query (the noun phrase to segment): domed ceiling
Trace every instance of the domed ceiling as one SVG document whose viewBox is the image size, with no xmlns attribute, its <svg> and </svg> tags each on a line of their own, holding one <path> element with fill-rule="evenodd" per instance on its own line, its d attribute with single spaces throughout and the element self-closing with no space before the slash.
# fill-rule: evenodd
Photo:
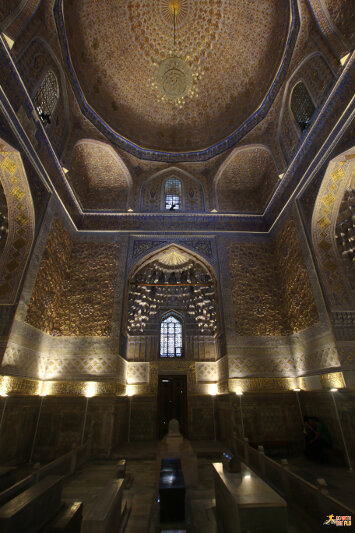
<svg viewBox="0 0 355 533">
<path fill-rule="evenodd" d="M 204 149 L 225 139 L 244 123 L 261 105 L 284 61 L 291 24 L 292 2 L 284 0 L 152 0 L 148 2 L 140 0 L 86 0 L 79 2 L 64 0 L 63 4 L 66 38 L 73 67 L 85 100 L 113 131 L 142 148 L 171 152 L 185 152 Z M 176 15 L 176 43 L 174 51 L 174 7 Z M 173 56 L 173 62 L 166 61 Z"/>
</svg>

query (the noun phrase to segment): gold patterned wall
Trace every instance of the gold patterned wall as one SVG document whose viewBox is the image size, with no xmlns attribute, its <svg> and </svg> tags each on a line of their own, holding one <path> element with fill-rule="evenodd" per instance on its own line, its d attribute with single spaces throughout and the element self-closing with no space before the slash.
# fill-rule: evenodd
<svg viewBox="0 0 355 533">
<path fill-rule="evenodd" d="M 249 336 L 278 336 L 291 334 L 313 325 L 318 321 L 318 314 L 307 270 L 303 259 L 301 247 L 294 220 L 288 220 L 277 234 L 274 241 L 267 242 L 241 243 L 231 244 L 228 248 L 229 267 L 233 286 L 232 291 L 234 304 L 236 331 L 238 335 Z"/>
<path fill-rule="evenodd" d="M 286 318 L 281 297 L 279 281 L 276 273 L 272 246 L 268 243 L 254 242 L 256 243 L 241 243 L 231 244 L 228 249 L 229 267 L 233 286 L 232 291 L 234 304 L 236 331 L 238 335 L 249 336 L 278 336 L 287 334 L 288 330 Z"/>
<path fill-rule="evenodd" d="M 292 333 L 305 329 L 317 323 L 318 319 L 318 313 L 307 269 L 304 262 L 302 251 L 295 223 L 291 218 L 284 225 L 276 236 L 274 250 L 275 258 L 279 280 L 281 285 L 285 309 L 287 313 L 288 324 Z"/>
<path fill-rule="evenodd" d="M 28 309 L 26 322 L 48 334 L 58 336 L 64 335 L 71 336 L 109 336 L 111 331 L 112 312 L 114 300 L 114 284 L 117 271 L 119 246 L 115 243 L 79 242 L 73 241 L 64 226 L 61 220 L 57 218 L 53 223 L 43 255 Z"/>
</svg>

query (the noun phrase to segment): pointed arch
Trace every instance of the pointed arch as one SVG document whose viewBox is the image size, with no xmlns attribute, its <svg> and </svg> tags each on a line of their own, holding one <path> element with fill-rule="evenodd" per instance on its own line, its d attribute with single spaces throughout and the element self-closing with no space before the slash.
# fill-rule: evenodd
<svg viewBox="0 0 355 533">
<path fill-rule="evenodd" d="M 127 358 L 133 360 L 146 360 L 160 358 L 161 325 L 165 318 L 173 315 L 181 324 L 183 334 L 182 345 L 179 357 L 186 351 L 187 356 L 192 359 L 196 357 L 200 360 L 214 360 L 218 359 L 221 328 L 221 321 L 217 280 L 214 270 L 208 262 L 189 250 L 173 243 L 161 247 L 143 258 L 132 267 L 128 277 L 123 334 L 127 340 Z M 144 345 L 144 354 L 141 353 Z"/>
<path fill-rule="evenodd" d="M 101 141 L 90 139 L 81 139 L 74 146 L 71 153 L 69 171 L 67 176 L 72 187 L 83 209 L 83 210 L 102 211 L 126 211 L 130 206 L 130 198 L 132 187 L 132 178 L 124 162 L 111 145 Z"/>
<path fill-rule="evenodd" d="M 220 212 L 262 212 L 266 207 L 268 200 L 278 181 L 278 173 L 276 163 L 270 150 L 265 145 L 259 144 L 254 144 L 236 148 L 226 159 L 219 168 L 215 176 L 213 183 L 213 194 L 216 203 L 215 208 Z"/>
<path fill-rule="evenodd" d="M 312 218 L 312 241 L 321 277 L 330 306 L 335 311 L 344 309 L 351 310 L 355 309 L 355 287 L 351 286 L 347 265 L 349 260 L 346 253 L 340 249 L 342 243 L 337 243 L 337 229 L 339 214 L 342 204 L 347 197 L 349 191 L 355 190 L 355 146 L 349 150 L 336 157 L 329 163 L 317 196 Z M 350 232 L 354 230 L 351 211 L 349 214 L 349 226 Z"/>
<path fill-rule="evenodd" d="M 66 77 L 63 68 L 54 51 L 45 39 L 39 36 L 35 36 L 28 44 L 18 58 L 16 63 L 19 71 L 36 108 L 36 96 L 40 89 L 40 87 L 48 72 L 51 70 L 57 79 L 59 92 L 56 105 L 53 109 L 50 119 L 51 123 L 46 126 L 47 133 L 54 148 L 58 156 L 61 157 L 67 140 L 69 129 L 69 108 Z"/>
<path fill-rule="evenodd" d="M 0 305 L 10 305 L 15 302 L 17 294 L 29 257 L 33 243 L 35 226 L 35 213 L 30 189 L 20 153 L 8 144 L 0 139 L 0 179 L 7 205 L 7 219 L 8 232 L 6 241 L 0 257 Z"/>
<path fill-rule="evenodd" d="M 310 96 L 315 107 L 312 122 L 314 121 L 316 112 L 320 108 L 334 81 L 336 79 L 335 74 L 325 56 L 317 51 L 307 56 L 294 70 L 286 83 L 282 99 L 282 105 L 278 123 L 277 135 L 281 150 L 286 163 L 290 161 L 298 145 L 302 131 L 296 121 L 291 110 L 291 98 L 293 89 L 300 81 L 304 84 Z"/>
<path fill-rule="evenodd" d="M 181 185 L 180 211 L 205 211 L 205 194 L 201 182 L 188 172 L 177 167 L 173 166 L 155 173 L 146 180 L 142 186 L 140 202 L 140 210 L 150 212 L 166 211 L 165 200 L 165 186 L 169 179 L 175 179 L 180 181 Z"/>
</svg>

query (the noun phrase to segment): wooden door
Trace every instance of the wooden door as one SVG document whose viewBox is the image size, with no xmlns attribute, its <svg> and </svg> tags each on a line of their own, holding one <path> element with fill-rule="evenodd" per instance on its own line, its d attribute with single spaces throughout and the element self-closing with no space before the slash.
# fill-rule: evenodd
<svg viewBox="0 0 355 533">
<path fill-rule="evenodd" d="M 174 418 L 178 420 L 180 424 L 180 430 L 184 437 L 187 437 L 187 386 L 186 375 L 165 376 L 161 375 L 158 380 L 158 407 L 157 411 L 158 429 L 158 438 L 161 439 L 168 431 L 168 425 L 170 420 Z"/>
</svg>

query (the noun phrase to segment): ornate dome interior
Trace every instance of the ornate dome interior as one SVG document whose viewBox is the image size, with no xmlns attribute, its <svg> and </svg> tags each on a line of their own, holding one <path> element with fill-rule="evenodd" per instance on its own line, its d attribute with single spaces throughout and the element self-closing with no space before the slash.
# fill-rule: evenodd
<svg viewBox="0 0 355 533">
<path fill-rule="evenodd" d="M 109 515 L 125 531 L 189 530 L 194 531 L 261 530 L 239 513 L 244 523 L 224 524 L 242 475 L 224 471 L 219 481 L 208 462 L 230 449 L 238 453 L 253 477 L 259 476 L 288 503 L 268 526 L 273 531 L 319 531 L 330 496 L 335 506 L 329 512 L 349 516 L 354 514 L 345 467 L 355 468 L 355 206 L 354 85 L 355 45 L 354 0 L 4 0 L 0 4 L 0 466 L 4 485 L 2 515 L 26 498 L 30 519 L 22 533 L 73 526 L 73 531 L 102 531 Z M 200 462 L 194 485 L 185 480 L 188 523 L 156 523 L 165 503 L 157 501 L 160 460 L 167 449 L 170 458 L 169 439 L 162 441 L 172 419 L 179 421 L 183 441 L 176 442 L 192 475 L 187 442 Z M 314 460 L 329 459 L 332 474 L 327 491 L 320 490 L 317 470 L 301 454 L 303 446 L 311 443 L 304 421 L 318 416 L 334 441 L 328 457 L 315 442 Z M 253 491 L 252 514 L 261 520 L 262 502 L 258 511 Z M 51 496 L 51 505 L 30 513 Z M 305 494 L 315 504 L 305 510 Z M 10 529 L 19 516 L 18 511 L 9 520 Z M 290 528 L 281 521 L 289 515 Z M 287 469 L 280 459 L 290 458 Z"/>
<path fill-rule="evenodd" d="M 64 0 L 63 4 L 66 34 L 71 60 L 84 97 L 95 112 L 117 133 L 141 147 L 166 151 L 192 151 L 214 145 L 227 137 L 244 123 L 261 105 L 270 88 L 284 54 L 290 23 L 290 2 L 283 0 L 210 0 L 205 2 L 157 0 L 149 2 L 118 0 L 74 2 Z M 175 69 L 170 66 L 161 74 L 165 61 L 173 56 L 180 62 Z M 176 44 L 174 49 L 174 24 L 173 9 L 174 5 L 176 9 Z"/>
</svg>

